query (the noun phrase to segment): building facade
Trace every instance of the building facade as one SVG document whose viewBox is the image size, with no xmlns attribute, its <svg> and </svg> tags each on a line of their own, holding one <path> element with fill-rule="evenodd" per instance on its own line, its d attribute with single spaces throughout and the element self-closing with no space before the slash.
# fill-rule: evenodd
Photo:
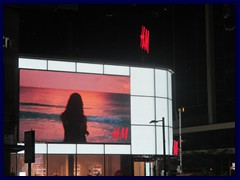
<svg viewBox="0 0 240 180">
<path fill-rule="evenodd" d="M 124 175 L 152 175 L 158 171 L 156 164 L 157 157 L 172 156 L 173 146 L 172 105 L 172 71 L 167 69 L 95 63 L 73 62 L 55 59 L 19 58 L 19 133 L 18 146 L 24 145 L 24 132 L 35 130 L 35 163 L 32 164 L 31 175 L 59 175 L 64 176 L 75 175 L 80 176 L 95 175 L 113 176 L 117 170 L 121 170 Z M 88 125 L 89 136 L 87 136 L 87 143 L 64 143 L 64 132 L 60 118 L 59 112 L 63 112 L 67 102 L 67 99 L 72 92 L 79 92 L 82 96 L 84 104 L 84 108 L 88 121 Z M 28 175 L 28 167 L 24 160 L 24 150 L 11 154 L 11 170 L 18 175 Z M 60 101 L 65 94 L 64 101 Z M 149 123 L 154 120 L 157 122 Z"/>
</svg>

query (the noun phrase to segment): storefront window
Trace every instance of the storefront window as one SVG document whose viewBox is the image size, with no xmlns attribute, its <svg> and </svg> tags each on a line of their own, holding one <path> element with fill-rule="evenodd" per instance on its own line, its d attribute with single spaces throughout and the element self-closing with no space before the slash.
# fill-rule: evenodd
<svg viewBox="0 0 240 180">
<path fill-rule="evenodd" d="M 47 166 L 46 155 L 35 155 L 35 163 L 32 163 L 31 170 L 31 171 L 32 176 L 46 176 L 47 174 L 46 175 L 47 171 L 46 173 Z"/>
<path fill-rule="evenodd" d="M 113 176 L 117 174 L 117 172 L 121 171 L 120 155 L 105 155 L 105 164 L 106 172 L 105 176 Z"/>
<path fill-rule="evenodd" d="M 28 163 L 25 163 L 24 158 L 24 154 L 11 154 L 11 174 L 15 176 L 28 176 Z M 46 165 L 47 167 L 46 159 L 46 155 L 35 155 L 35 163 L 31 163 L 31 176 L 46 176 Z"/>
<path fill-rule="evenodd" d="M 80 176 L 103 176 L 104 174 L 104 155 L 77 155 L 77 175 Z"/>
<path fill-rule="evenodd" d="M 124 165 L 127 169 L 131 175 L 131 171 L 127 166 L 125 160 L 122 162 L 123 156 L 128 159 L 130 158 L 123 155 L 78 155 L 74 154 L 54 155 L 53 154 L 49 155 L 45 155 L 37 154 L 35 157 L 35 163 L 31 163 L 31 176 L 123 176 L 126 170 L 120 168 Z M 28 176 L 28 163 L 24 163 L 24 154 L 17 154 L 13 153 L 11 156 L 11 174 L 14 176 Z"/>
<path fill-rule="evenodd" d="M 69 163 L 68 159 L 68 155 L 48 155 L 48 176 L 69 176 L 70 173 L 68 167 Z M 73 156 L 72 154 L 71 156 Z"/>
</svg>

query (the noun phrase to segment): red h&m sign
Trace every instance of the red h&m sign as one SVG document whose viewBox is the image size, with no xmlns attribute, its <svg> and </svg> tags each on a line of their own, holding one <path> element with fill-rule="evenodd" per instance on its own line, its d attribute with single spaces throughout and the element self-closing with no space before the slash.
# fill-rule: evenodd
<svg viewBox="0 0 240 180">
<path fill-rule="evenodd" d="M 117 129 L 116 127 L 112 133 L 112 138 L 115 139 L 122 139 L 127 140 L 128 136 L 128 127 L 124 128 L 123 126 L 122 128 L 118 127 Z"/>
<path fill-rule="evenodd" d="M 148 55 L 149 53 L 149 30 L 145 28 L 147 27 L 143 26 L 142 26 L 140 38 L 140 46 L 142 49 L 143 50 L 147 52 Z"/>
<path fill-rule="evenodd" d="M 173 143 L 173 155 L 179 156 L 178 155 L 178 141 L 174 140 Z"/>
</svg>

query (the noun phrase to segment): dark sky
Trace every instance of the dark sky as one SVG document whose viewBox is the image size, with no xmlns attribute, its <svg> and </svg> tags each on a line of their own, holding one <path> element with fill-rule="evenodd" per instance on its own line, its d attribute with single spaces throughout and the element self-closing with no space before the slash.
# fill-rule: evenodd
<svg viewBox="0 0 240 180">
<path fill-rule="evenodd" d="M 20 53 L 31 53 L 42 55 L 42 54 L 49 55 L 85 58 L 100 59 L 126 63 L 136 62 L 138 63 L 143 61 L 143 57 L 146 63 L 157 63 L 170 66 L 172 65 L 172 44 L 173 40 L 172 33 L 172 5 L 74 5 L 67 6 L 61 5 L 48 5 L 47 8 L 42 5 L 42 7 L 29 7 L 27 6 L 20 8 Z M 139 48 L 141 28 L 143 24 L 150 30 L 150 54 L 148 55 Z"/>
</svg>

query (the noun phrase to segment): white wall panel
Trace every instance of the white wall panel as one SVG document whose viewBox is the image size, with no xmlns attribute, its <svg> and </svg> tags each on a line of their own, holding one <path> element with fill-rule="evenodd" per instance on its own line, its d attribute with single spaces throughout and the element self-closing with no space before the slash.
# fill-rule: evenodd
<svg viewBox="0 0 240 180">
<path fill-rule="evenodd" d="M 41 143 L 36 143 L 35 146 L 35 153 L 38 154 L 47 154 L 47 144 L 43 143 L 45 144 Z"/>
<path fill-rule="evenodd" d="M 76 144 L 48 144 L 48 154 L 76 154 Z"/>
<path fill-rule="evenodd" d="M 168 100 L 168 109 L 169 119 L 168 123 L 169 121 L 169 126 L 172 127 L 173 125 L 173 117 L 172 104 L 172 100 Z"/>
<path fill-rule="evenodd" d="M 101 64 L 97 64 L 81 63 L 77 63 L 77 72 L 90 73 L 103 74 L 103 65 Z"/>
<path fill-rule="evenodd" d="M 165 126 L 168 126 L 169 125 L 168 118 L 168 100 L 163 98 L 156 98 L 156 120 L 160 120 L 164 117 L 165 122 Z M 157 123 L 159 124 L 162 122 Z"/>
<path fill-rule="evenodd" d="M 158 154 L 162 155 L 163 153 L 163 135 L 162 126 L 157 126 L 156 130 L 157 129 L 156 141 L 157 139 L 157 154 Z"/>
<path fill-rule="evenodd" d="M 157 154 L 163 155 L 163 135 L 162 126 L 157 126 Z M 169 154 L 169 129 L 168 127 L 165 127 L 165 149 L 166 155 Z"/>
<path fill-rule="evenodd" d="M 154 98 L 152 97 L 147 97 L 131 96 L 131 124 L 136 124 L 149 125 L 149 122 L 154 119 L 155 119 L 155 113 L 154 102 Z"/>
<path fill-rule="evenodd" d="M 129 76 L 129 68 L 128 66 L 124 66 L 108 65 L 104 65 L 104 74 L 115 75 L 124 75 Z"/>
<path fill-rule="evenodd" d="M 150 96 L 154 96 L 154 71 L 153 69 L 145 68 L 141 68 L 131 67 L 131 73 L 130 77 L 131 81 L 131 95 L 139 95 Z"/>
<path fill-rule="evenodd" d="M 77 144 L 77 153 L 80 154 L 104 154 L 104 145 L 102 144 Z"/>
<path fill-rule="evenodd" d="M 19 68 L 35 69 L 44 70 L 48 69 L 47 68 L 47 60 L 36 59 L 20 58 L 19 59 Z"/>
<path fill-rule="evenodd" d="M 71 62 L 55 61 L 48 61 L 48 70 L 64 71 L 69 72 L 75 72 L 76 70 L 76 64 L 75 62 Z"/>
<path fill-rule="evenodd" d="M 106 144 L 105 147 L 105 154 L 131 154 L 130 149 L 130 145 L 110 145 Z"/>
<path fill-rule="evenodd" d="M 168 151 L 170 151 L 170 155 L 174 154 L 173 153 L 173 128 L 169 128 L 169 146 L 170 150 Z"/>
<path fill-rule="evenodd" d="M 153 126 L 132 126 L 131 133 L 132 139 L 132 154 L 155 154 L 155 127 Z"/>
<path fill-rule="evenodd" d="M 167 98 L 167 79 L 168 81 L 167 76 L 167 71 L 165 70 L 157 70 L 156 68 L 155 73 L 155 80 L 156 96 L 159 97 L 163 97 Z"/>
<path fill-rule="evenodd" d="M 172 99 L 172 75 L 169 71 L 168 74 L 168 98 Z"/>
</svg>

